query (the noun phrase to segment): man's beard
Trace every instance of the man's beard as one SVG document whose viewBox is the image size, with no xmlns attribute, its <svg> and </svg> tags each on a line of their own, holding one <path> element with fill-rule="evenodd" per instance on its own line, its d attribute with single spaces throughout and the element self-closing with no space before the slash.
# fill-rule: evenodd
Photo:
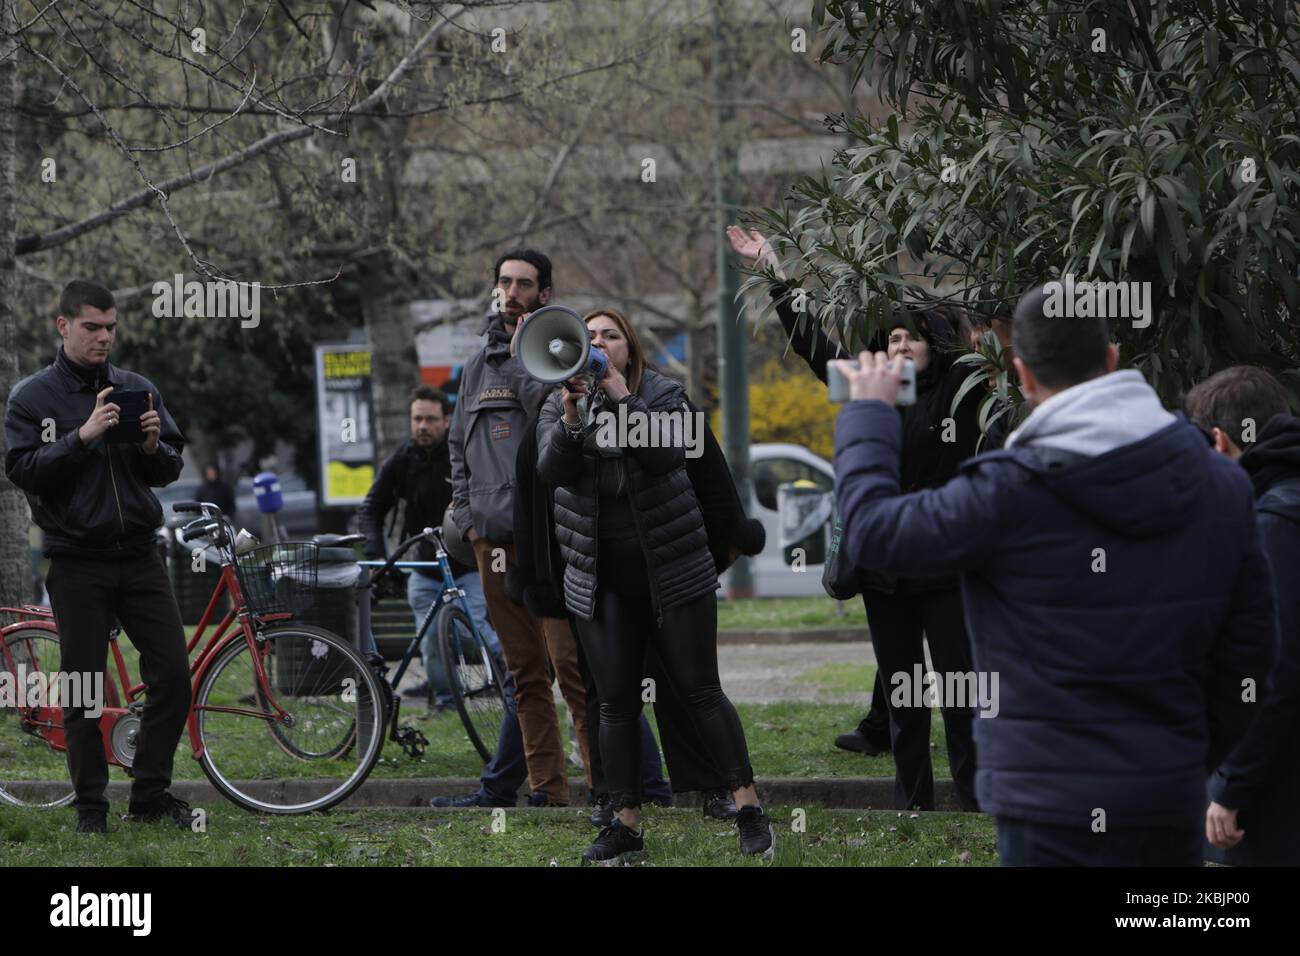
<svg viewBox="0 0 1300 956">
<path fill-rule="evenodd" d="M 503 315 L 505 323 L 512 328 L 517 324 L 520 316 L 536 311 L 541 307 L 540 301 L 535 300 L 530 304 L 526 304 L 520 303 L 520 308 L 518 312 L 513 314 L 507 310 L 503 311 Z"/>
</svg>

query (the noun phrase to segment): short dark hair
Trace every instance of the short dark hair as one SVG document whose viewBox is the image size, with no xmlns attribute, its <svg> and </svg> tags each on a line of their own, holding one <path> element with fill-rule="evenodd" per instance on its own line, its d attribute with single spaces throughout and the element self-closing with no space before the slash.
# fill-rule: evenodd
<svg viewBox="0 0 1300 956">
<path fill-rule="evenodd" d="M 444 415 L 450 415 L 452 408 L 452 404 L 445 392 L 426 384 L 421 384 L 413 389 L 410 395 L 408 406 L 418 401 L 429 401 L 436 402 L 440 405 Z"/>
<path fill-rule="evenodd" d="M 493 272 L 493 280 L 494 286 L 500 279 L 500 269 L 503 263 L 510 260 L 525 261 L 537 269 L 539 291 L 550 288 L 552 284 L 552 265 L 550 259 L 544 254 L 539 251 L 528 248 L 518 248 L 503 253 L 497 258 Z"/>
<path fill-rule="evenodd" d="M 1239 448 L 1245 448 L 1251 442 L 1243 440 L 1247 420 L 1255 423 L 1252 432 L 1256 438 L 1272 417 L 1290 413 L 1291 407 L 1286 390 L 1271 374 L 1260 368 L 1248 366 L 1234 366 L 1216 373 L 1190 390 L 1184 398 L 1184 411 L 1193 422 L 1207 432 L 1217 427 Z"/>
<path fill-rule="evenodd" d="M 1040 286 L 1023 295 L 1012 316 L 1012 343 L 1015 352 L 1044 387 L 1055 390 L 1071 387 L 1105 373 L 1107 349 L 1110 343 L 1105 317 L 1051 316 L 1046 314 L 1044 306 L 1049 296 L 1048 286 Z"/>
<path fill-rule="evenodd" d="M 115 307 L 116 303 L 110 290 L 101 284 L 87 280 L 78 279 L 70 282 L 62 289 L 59 305 L 59 315 L 71 319 L 78 318 L 83 307 L 88 306 L 105 312 Z"/>
</svg>

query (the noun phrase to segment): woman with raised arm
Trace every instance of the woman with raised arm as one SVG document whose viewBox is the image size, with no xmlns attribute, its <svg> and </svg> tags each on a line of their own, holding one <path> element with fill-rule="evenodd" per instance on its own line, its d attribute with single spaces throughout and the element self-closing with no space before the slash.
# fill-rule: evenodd
<svg viewBox="0 0 1300 956">
<path fill-rule="evenodd" d="M 937 676 L 973 671 L 958 582 L 955 578 L 917 579 L 862 572 L 862 594 L 878 670 L 873 706 L 878 695 L 889 694 L 890 739 L 896 763 L 895 804 L 897 809 L 935 809 L 930 744 L 930 707 L 922 688 L 912 687 L 926 669 L 922 638 L 926 637 Z M 971 332 L 951 310 L 931 307 L 914 309 L 894 320 L 888 335 L 888 356 L 910 358 L 916 366 L 917 403 L 899 408 L 902 421 L 901 485 L 904 492 L 940 486 L 954 476 L 961 462 L 975 454 L 980 434 L 977 417 L 982 391 L 972 388 L 954 414 L 951 403 L 971 370 L 955 363 L 961 339 Z M 732 225 L 726 232 L 733 248 L 740 256 L 772 267 L 781 283 L 770 291 L 794 352 L 825 382 L 829 359 L 852 357 L 832 343 L 811 314 L 801 320 L 791 308 L 791 292 L 769 243 L 760 232 Z M 958 803 L 963 810 L 979 810 L 974 790 L 975 754 L 971 722 L 974 701 L 940 701 L 945 726 L 947 750 Z"/>
<path fill-rule="evenodd" d="M 735 709 L 721 689 L 717 661 L 717 572 L 702 514 L 686 466 L 687 447 L 701 422 L 691 419 L 683 385 L 646 367 L 643 348 L 629 320 L 614 309 L 601 309 L 585 316 L 592 344 L 608 358 L 608 373 L 597 383 L 585 418 L 579 408 L 591 385 L 586 375 L 570 381 L 546 401 L 538 418 L 538 475 L 553 487 L 556 533 L 564 563 L 564 601 L 577 620 L 577 632 L 600 698 L 599 744 L 615 818 L 583 853 L 583 862 L 614 862 L 644 849 L 640 812 L 640 736 L 637 723 L 642 705 L 655 691 L 643 681 L 647 646 L 652 644 L 734 798 L 743 854 L 770 853 L 775 835 L 757 800 L 744 732 Z"/>
</svg>

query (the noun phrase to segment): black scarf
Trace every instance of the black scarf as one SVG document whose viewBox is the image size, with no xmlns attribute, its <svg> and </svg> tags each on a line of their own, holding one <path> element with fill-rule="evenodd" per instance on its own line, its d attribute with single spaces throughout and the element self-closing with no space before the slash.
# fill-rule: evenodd
<svg viewBox="0 0 1300 956">
<path fill-rule="evenodd" d="M 1292 478 L 1300 478 L 1300 418 L 1290 415 L 1277 415 L 1268 421 L 1258 436 L 1257 441 L 1244 452 L 1238 461 L 1251 477 L 1257 497 L 1263 494 L 1280 481 Z"/>
</svg>

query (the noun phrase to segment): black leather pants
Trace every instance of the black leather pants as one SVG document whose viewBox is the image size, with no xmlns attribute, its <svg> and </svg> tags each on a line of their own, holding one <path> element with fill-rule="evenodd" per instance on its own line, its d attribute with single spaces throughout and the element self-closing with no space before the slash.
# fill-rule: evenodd
<svg viewBox="0 0 1300 956">
<path fill-rule="evenodd" d="M 600 697 L 599 745 L 613 808 L 640 806 L 640 735 L 638 720 L 643 704 L 656 696 L 656 685 L 645 677 L 646 648 L 653 646 L 687 714 L 731 790 L 749 785 L 754 781 L 743 729 L 734 707 L 720 688 L 717 661 L 717 599 L 711 592 L 681 606 L 663 609 L 663 626 L 659 627 L 649 598 L 622 595 L 597 587 L 593 621 L 577 620 L 578 635 Z"/>
</svg>

